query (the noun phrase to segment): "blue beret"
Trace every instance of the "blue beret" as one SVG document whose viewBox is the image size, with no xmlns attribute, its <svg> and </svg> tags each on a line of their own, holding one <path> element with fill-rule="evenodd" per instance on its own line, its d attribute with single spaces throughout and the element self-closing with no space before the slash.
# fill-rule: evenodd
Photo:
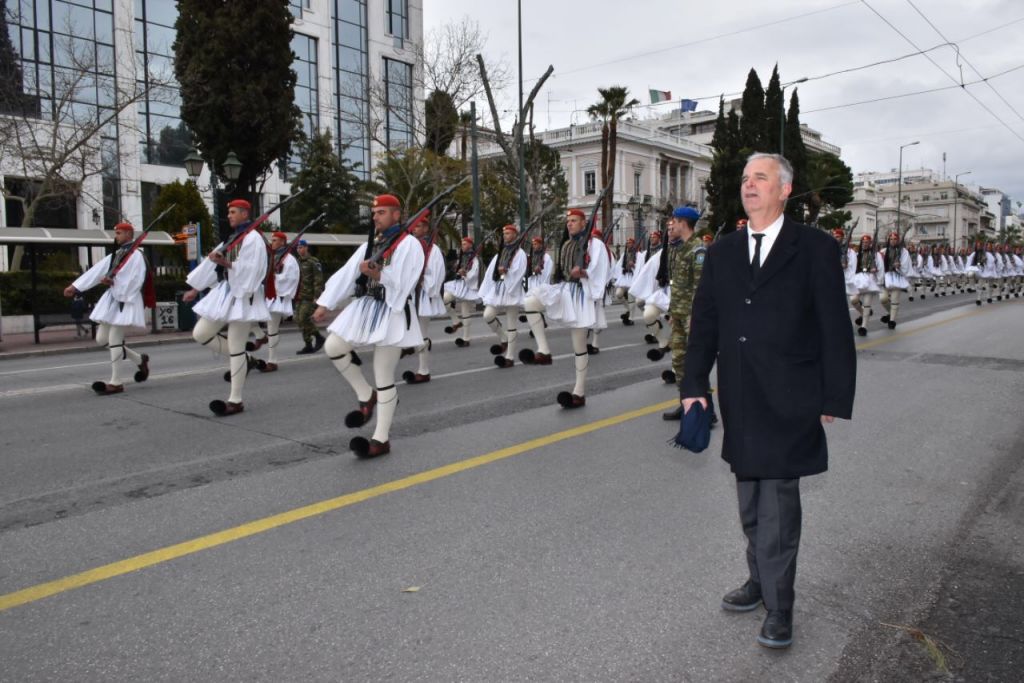
<svg viewBox="0 0 1024 683">
<path fill-rule="evenodd" d="M 679 207 L 673 210 L 673 217 L 686 220 L 692 224 L 696 224 L 700 217 L 700 213 L 695 208 L 687 206 Z"/>
<path fill-rule="evenodd" d="M 708 447 L 710 440 L 710 425 L 711 415 L 710 410 L 706 410 L 699 402 L 695 402 L 680 418 L 680 431 L 671 442 L 677 447 L 699 453 Z"/>
<path fill-rule="evenodd" d="M 298 246 L 308 246 L 308 242 L 304 239 L 300 239 L 298 242 Z"/>
</svg>

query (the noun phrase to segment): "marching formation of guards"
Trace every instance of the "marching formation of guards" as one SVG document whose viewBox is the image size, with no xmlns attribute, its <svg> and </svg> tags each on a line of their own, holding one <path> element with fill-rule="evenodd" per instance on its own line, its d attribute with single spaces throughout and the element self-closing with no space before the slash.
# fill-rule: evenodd
<svg viewBox="0 0 1024 683">
<path fill-rule="evenodd" d="M 863 235 L 856 250 L 848 244 L 848 234 L 838 227 L 832 232 L 839 245 L 850 303 L 857 313 L 854 323 L 860 336 L 867 335 L 869 322 L 876 311 L 880 313 L 879 322 L 891 329 L 896 329 L 901 299 L 906 294 L 909 301 L 924 299 L 930 294 L 943 297 L 966 293 L 975 295 L 976 306 L 1020 297 L 1024 284 L 1024 257 L 1021 246 L 976 242 L 973 252 L 964 247 L 958 251 L 947 245 L 905 245 L 902 236 L 896 231 L 889 232 L 885 246 L 878 247 L 870 235 Z"/>
<path fill-rule="evenodd" d="M 313 353 L 321 348 L 355 394 L 355 407 L 345 417 L 346 427 L 359 428 L 377 417 L 371 438 L 355 437 L 349 445 L 358 457 L 376 457 L 390 452 L 389 433 L 398 402 L 395 374 L 401 357 L 416 354 L 419 368 L 401 375 L 408 386 L 429 382 L 432 341 L 427 335 L 430 318 L 451 318 L 445 329 L 459 348 L 470 347 L 470 321 L 479 302 L 483 304 L 483 320 L 496 336 L 490 348 L 496 367 L 509 370 L 517 363 L 545 366 L 554 364 L 546 333 L 550 323 L 569 328 L 574 356 L 574 384 L 555 398 L 565 410 L 584 407 L 589 356 L 599 352 L 596 335 L 608 325 L 603 311 L 608 294 L 624 305 L 622 325 L 633 326 L 635 313 L 641 312 L 650 361 L 672 355 L 672 369 L 661 373 L 665 383 L 681 382 L 692 304 L 712 236 L 696 237 L 698 210 L 687 206 L 675 208 L 664 231 L 628 239 L 620 258 L 614 260 L 603 235 L 579 208 L 567 211 L 565 236 L 551 255 L 540 235 L 526 241 L 532 227 L 503 226 L 498 251 L 483 268 L 480 245 L 465 236 L 446 282 L 446 264 L 425 208 L 403 225 L 401 202 L 387 193 L 373 199 L 371 237 L 325 282 L 320 262 L 310 255 L 306 241 L 274 231 L 269 242 L 258 228 L 270 212 L 253 221 L 249 202 L 240 199 L 227 203 L 231 234 L 188 275 L 187 302 L 208 291 L 195 306 L 194 341 L 228 358 L 229 398 L 210 402 L 210 411 L 221 417 L 243 412 L 242 394 L 249 371 L 276 372 L 281 319 L 294 315 L 306 344 L 298 353 Z M 853 247 L 845 230 L 834 229 L 857 333 L 863 337 L 873 316 L 890 329 L 896 329 L 902 299 L 973 293 L 978 306 L 1020 296 L 1024 283 L 1022 248 L 978 242 L 973 250 L 909 244 L 894 230 L 880 246 L 867 234 Z M 135 382 L 149 377 L 149 357 L 129 349 L 124 342 L 127 327 L 144 325 L 143 307 L 154 303 L 151 274 L 132 225 L 123 222 L 115 227 L 116 250 L 64 289 L 68 298 L 103 283 L 108 288 L 90 316 L 99 326 L 96 340 L 110 351 L 111 379 L 91 386 L 99 396 L 124 392 L 123 361 L 136 365 Z M 364 376 L 358 346 L 374 347 L 372 383 Z M 519 348 L 520 323 L 526 323 L 536 348 Z M 323 338 L 315 323 L 325 322 L 330 311 L 340 311 Z M 253 356 L 264 345 L 269 352 L 266 361 Z M 664 415 L 669 421 L 680 418 L 679 408 Z"/>
</svg>

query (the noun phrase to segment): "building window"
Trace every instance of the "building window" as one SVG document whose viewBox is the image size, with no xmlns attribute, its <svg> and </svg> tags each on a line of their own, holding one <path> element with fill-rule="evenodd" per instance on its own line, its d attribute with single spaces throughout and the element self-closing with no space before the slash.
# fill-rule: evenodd
<svg viewBox="0 0 1024 683">
<path fill-rule="evenodd" d="M 292 65 L 297 77 L 294 92 L 294 100 L 301 113 L 301 127 L 307 137 L 311 138 L 319 129 L 319 113 L 317 68 L 318 64 L 317 53 L 317 39 L 296 32 L 292 37 L 291 48 L 295 55 Z M 300 165 L 298 155 L 293 153 L 290 157 L 286 166 L 282 167 L 282 176 L 299 169 Z"/>
<path fill-rule="evenodd" d="M 409 38 L 408 27 L 409 22 L 408 0 L 387 0 L 386 18 L 387 22 L 387 33 L 396 38 L 396 46 L 401 47 L 401 40 Z"/>
<path fill-rule="evenodd" d="M 289 8 L 294 17 L 301 19 L 302 17 L 303 9 L 308 10 L 310 7 L 310 0 L 289 0 Z"/>
<path fill-rule="evenodd" d="M 355 171 L 363 180 L 368 179 L 370 165 L 367 27 L 367 11 L 366 0 L 332 0 L 332 31 L 333 67 L 335 83 L 335 113 L 336 140 L 340 155 L 346 162 L 355 167 Z"/>
<path fill-rule="evenodd" d="M 384 83 L 386 118 L 386 145 L 388 150 L 413 145 L 413 108 L 412 65 L 384 57 Z"/>
<path fill-rule="evenodd" d="M 633 193 L 636 197 L 641 195 L 641 172 L 634 172 L 634 189 Z"/>
<path fill-rule="evenodd" d="M 596 171 L 586 171 L 584 174 L 584 195 L 592 195 L 596 194 Z"/>
<path fill-rule="evenodd" d="M 191 134 L 180 118 L 180 93 L 173 71 L 173 45 L 176 35 L 174 26 L 177 15 L 176 8 L 161 0 L 135 0 L 135 46 L 138 66 L 137 87 L 146 91 L 139 104 L 140 151 L 143 163 L 167 165 L 181 165 L 191 148 Z M 154 81 L 162 85 L 154 85 Z"/>
<path fill-rule="evenodd" d="M 948 193 L 946 192 L 941 192 L 940 194 L 940 198 L 941 200 L 945 200 L 948 199 Z"/>
</svg>

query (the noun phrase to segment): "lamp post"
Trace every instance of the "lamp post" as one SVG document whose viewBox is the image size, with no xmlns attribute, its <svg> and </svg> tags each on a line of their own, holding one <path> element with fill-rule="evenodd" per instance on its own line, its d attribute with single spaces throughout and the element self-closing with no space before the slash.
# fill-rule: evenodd
<svg viewBox="0 0 1024 683">
<path fill-rule="evenodd" d="M 635 237 L 639 243 L 643 227 L 643 221 L 645 213 L 650 207 L 650 201 L 647 196 L 631 195 L 627 203 L 627 208 L 635 214 Z"/>
<path fill-rule="evenodd" d="M 902 235 L 901 213 L 902 203 L 901 205 L 902 193 L 902 160 L 903 148 L 911 146 L 918 145 L 920 141 L 915 141 L 900 146 L 899 151 L 898 187 L 897 214 L 897 218 L 896 223 L 898 232 Z"/>
<path fill-rule="evenodd" d="M 784 98 L 785 89 L 791 85 L 799 84 L 808 81 L 807 76 L 781 86 L 780 103 L 780 143 L 779 154 L 784 155 L 784 133 L 786 117 L 785 102 L 785 96 Z"/>
<path fill-rule="evenodd" d="M 214 166 L 210 164 L 210 185 L 204 187 L 198 186 L 198 179 L 202 172 L 205 162 L 199 154 L 197 149 L 193 148 L 184 160 L 187 175 L 200 192 L 212 191 L 213 210 L 212 216 L 215 229 L 219 232 L 220 227 L 219 220 L 219 203 L 217 195 L 219 189 L 219 179 Z M 242 164 L 234 152 L 229 151 L 222 166 L 225 179 L 230 183 L 236 182 L 241 174 Z"/>
<path fill-rule="evenodd" d="M 953 226 L 953 242 L 954 248 L 957 244 L 957 233 L 958 231 L 957 212 L 959 201 L 959 189 L 958 181 L 961 176 L 970 174 L 973 172 L 969 170 L 955 175 L 954 180 L 954 203 Z"/>
</svg>

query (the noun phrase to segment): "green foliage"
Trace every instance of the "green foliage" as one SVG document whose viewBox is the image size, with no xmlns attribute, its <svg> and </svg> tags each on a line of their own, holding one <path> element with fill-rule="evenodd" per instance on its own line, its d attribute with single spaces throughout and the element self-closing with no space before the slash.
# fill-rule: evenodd
<svg viewBox="0 0 1024 683">
<path fill-rule="evenodd" d="M 744 152 L 744 157 L 756 151 L 770 151 L 763 149 L 763 140 L 765 105 L 765 93 L 756 71 L 752 68 L 748 74 L 747 81 L 742 95 L 739 146 Z"/>
<path fill-rule="evenodd" d="M 726 115 L 724 99 L 720 99 L 719 113 L 712 142 L 714 156 L 706 188 L 709 199 L 711 228 L 717 232 L 721 227 L 723 235 L 733 231 L 739 218 L 745 217 L 741 202 L 740 193 L 741 178 L 745 159 L 740 147 L 739 121 L 735 111 L 730 110 Z"/>
<path fill-rule="evenodd" d="M 81 274 L 81 269 L 70 269 L 61 271 L 38 271 L 35 304 L 33 309 L 30 271 L 8 272 L 0 272 L 0 292 L 2 292 L 2 306 L 4 315 L 30 315 L 34 311 L 40 313 L 62 313 L 70 311 L 70 299 L 63 297 L 63 290 Z M 159 276 L 154 278 L 157 301 L 174 301 L 176 293 L 188 290 L 182 278 L 170 276 Z M 96 304 L 107 288 L 101 285 L 93 288 L 82 294 L 90 307 Z M 149 313 L 147 308 L 147 322 Z"/>
<path fill-rule="evenodd" d="M 184 226 L 190 223 L 198 223 L 200 227 L 200 247 L 204 254 L 215 246 L 218 241 L 210 215 L 195 185 L 191 182 L 181 182 L 177 180 L 161 188 L 152 208 L 152 218 L 158 216 L 168 207 L 176 203 L 175 208 L 156 225 L 152 229 L 156 231 L 164 231 L 172 235 L 181 232 Z M 157 248 L 163 264 L 186 265 L 186 252 L 183 246 Z"/>
<path fill-rule="evenodd" d="M 294 103 L 295 74 L 291 67 L 293 56 L 290 45 L 292 16 L 286 3 L 279 0 L 249 0 L 245 2 L 211 2 L 207 0 L 179 0 L 174 47 L 175 76 L 181 87 L 181 118 L 193 133 L 205 160 L 220 171 L 229 151 L 234 151 L 243 164 L 235 194 L 252 197 L 258 180 L 276 161 L 286 157 L 299 129 L 300 112 Z"/>
<path fill-rule="evenodd" d="M 322 212 L 327 214 L 323 222 L 311 230 L 315 232 L 346 233 L 360 232 L 358 187 L 360 182 L 354 173 L 354 168 L 341 158 L 335 150 L 331 132 L 326 130 L 300 142 L 300 169 L 292 181 L 292 192 L 306 191 L 283 209 L 283 221 L 289 231 L 297 231 Z"/>
<path fill-rule="evenodd" d="M 800 220 L 811 224 L 819 222 L 819 215 L 823 213 L 828 214 L 840 209 L 853 199 L 853 172 L 843 161 L 833 154 L 808 151 L 804 176 L 805 182 L 810 188 L 804 196 L 791 201 L 795 202 L 800 201 L 805 208 L 805 214 L 801 216 Z"/>
<path fill-rule="evenodd" d="M 425 147 L 438 155 L 445 155 L 459 128 L 460 116 L 449 94 L 439 90 L 434 90 L 427 98 L 425 102 L 425 122 L 426 134 Z"/>
<path fill-rule="evenodd" d="M 791 196 L 799 196 L 794 200 L 789 202 L 786 207 L 786 214 L 797 221 L 803 222 L 807 194 L 812 188 L 807 179 L 807 152 L 802 137 L 799 119 L 799 101 L 797 89 L 793 89 L 785 126 L 785 137 L 783 143 L 783 153 L 793 166 L 794 172 L 794 178 Z"/>
<path fill-rule="evenodd" d="M 768 87 L 765 92 L 764 108 L 762 132 L 758 151 L 773 153 L 778 151 L 780 143 L 779 135 L 783 125 L 784 107 L 783 96 L 777 64 L 773 70 Z"/>
<path fill-rule="evenodd" d="M 838 209 L 829 212 L 821 214 L 817 221 L 817 226 L 822 229 L 827 230 L 831 230 L 835 228 L 844 228 L 848 224 L 852 217 L 852 213 L 849 211 Z"/>
</svg>

